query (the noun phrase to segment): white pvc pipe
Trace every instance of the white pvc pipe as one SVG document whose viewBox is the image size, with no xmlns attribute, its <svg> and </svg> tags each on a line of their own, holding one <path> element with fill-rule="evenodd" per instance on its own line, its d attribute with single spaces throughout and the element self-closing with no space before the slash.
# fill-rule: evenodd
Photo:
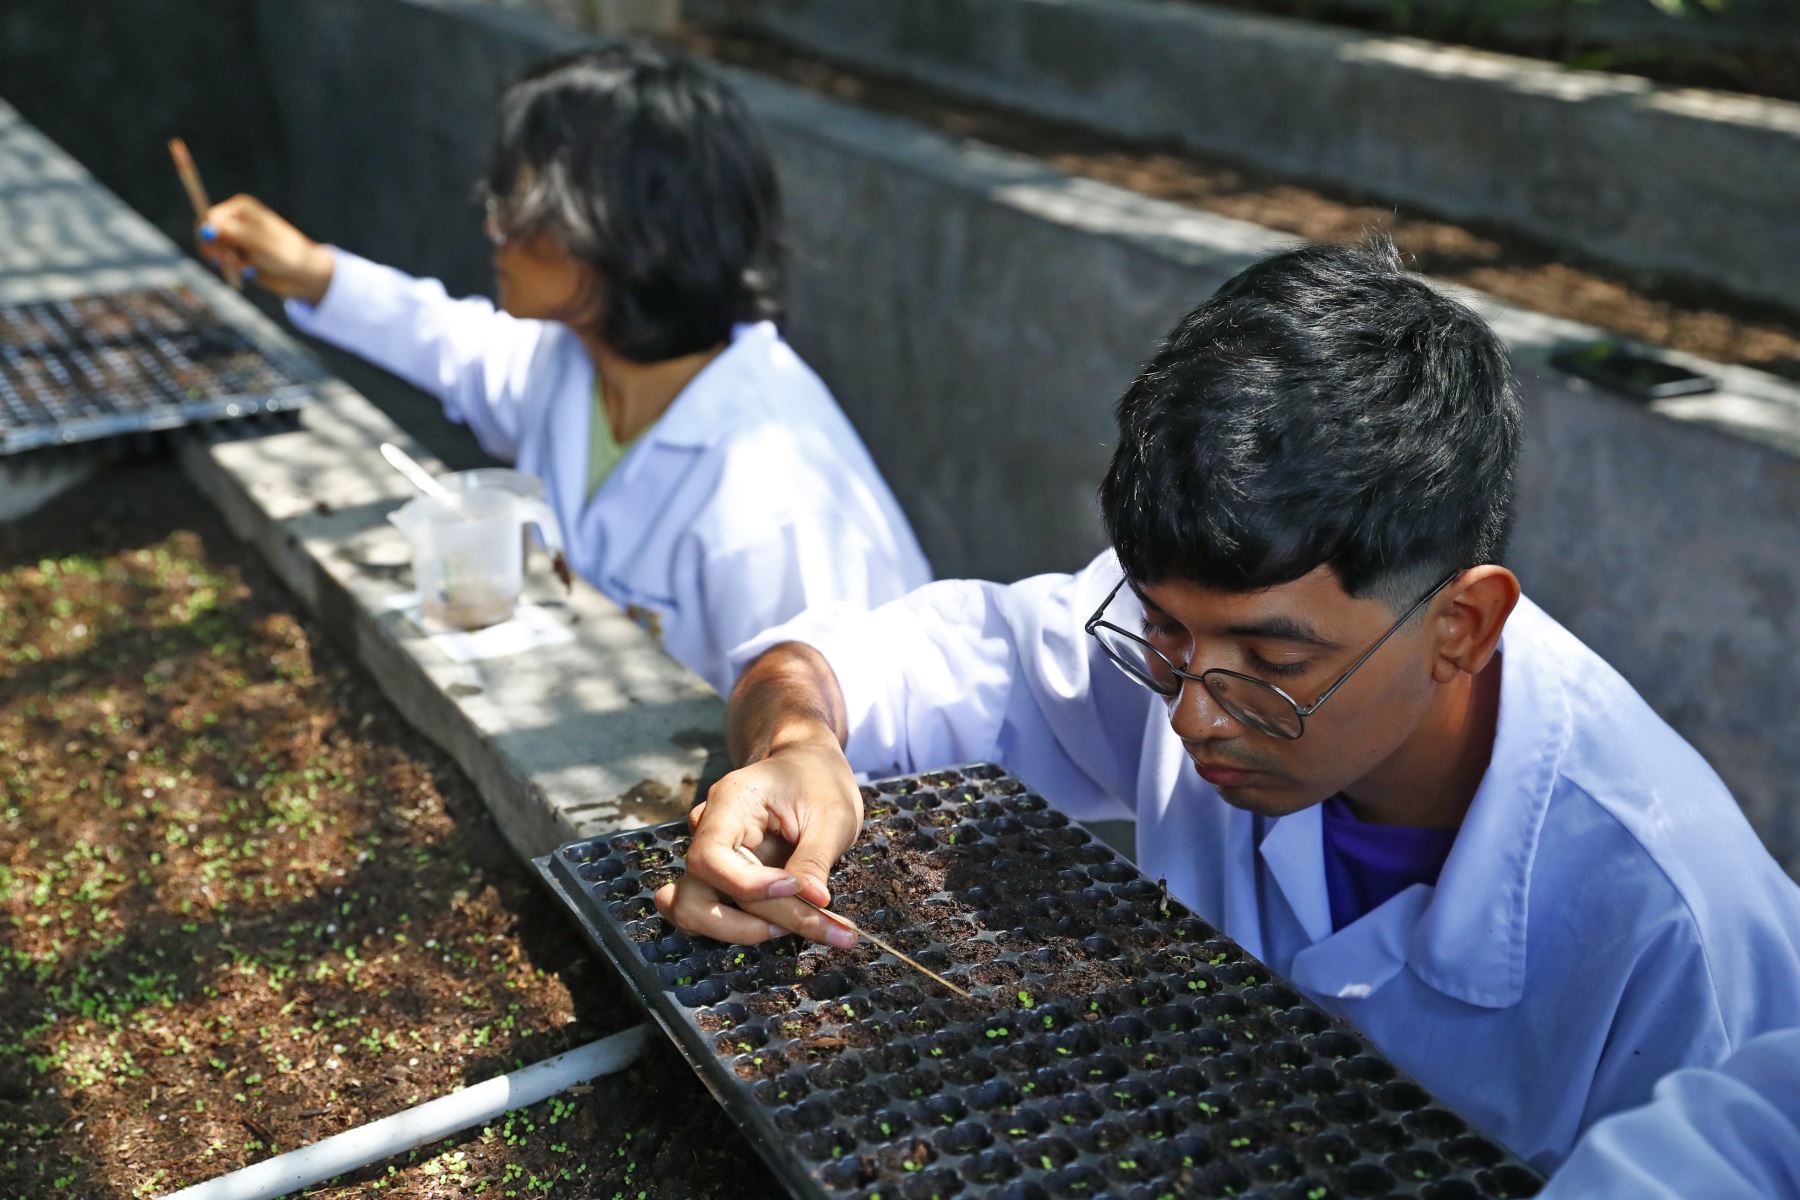
<svg viewBox="0 0 1800 1200">
<path fill-rule="evenodd" d="M 638 1057 L 647 1041 L 648 1027 L 642 1024 L 503 1076 L 493 1078 L 376 1121 L 167 1195 L 163 1200 L 271 1200 L 480 1124 L 514 1109 L 534 1104 L 580 1083 L 623 1069 Z"/>
</svg>

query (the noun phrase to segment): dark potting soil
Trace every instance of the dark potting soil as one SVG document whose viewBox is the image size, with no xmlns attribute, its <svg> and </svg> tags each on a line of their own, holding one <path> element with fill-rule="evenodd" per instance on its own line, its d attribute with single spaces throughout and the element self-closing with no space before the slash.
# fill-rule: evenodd
<svg viewBox="0 0 1800 1200">
<path fill-rule="evenodd" d="M 1425 1200 L 1534 1195 L 1538 1178 L 1398 1071 L 1349 1028 L 1333 1020 L 1000 768 L 984 764 L 880 783 L 865 791 L 865 833 L 833 874 L 834 907 L 975 993 L 965 1000 L 864 943 L 848 954 L 789 939 L 734 948 L 687 936 L 644 907 L 646 852 L 687 835 L 682 823 L 572 844 L 539 864 L 587 933 L 643 994 L 781 1180 L 795 1195 L 883 1200 L 952 1195 L 1168 1197 L 1254 1194 L 1260 1197 L 1412 1196 Z"/>
</svg>

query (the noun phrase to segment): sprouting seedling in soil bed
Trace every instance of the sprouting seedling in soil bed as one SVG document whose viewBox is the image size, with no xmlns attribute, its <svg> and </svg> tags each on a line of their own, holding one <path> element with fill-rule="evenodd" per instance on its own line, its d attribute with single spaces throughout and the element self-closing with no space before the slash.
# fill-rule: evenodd
<svg viewBox="0 0 1800 1200">
<path fill-rule="evenodd" d="M 1017 997 L 1020 1003 L 1023 1007 L 1028 1009 L 1035 1006 L 1034 1000 L 1030 992 L 1026 990 L 1021 990 L 1017 992 Z"/>
</svg>

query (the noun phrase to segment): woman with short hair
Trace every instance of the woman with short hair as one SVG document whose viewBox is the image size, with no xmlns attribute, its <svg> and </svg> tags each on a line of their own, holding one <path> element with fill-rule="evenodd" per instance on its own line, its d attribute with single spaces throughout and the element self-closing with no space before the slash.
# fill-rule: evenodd
<svg viewBox="0 0 1800 1200">
<path fill-rule="evenodd" d="M 450 418 L 469 425 L 486 451 L 544 479 L 574 570 L 624 607 L 679 659 L 723 692 L 731 683 L 725 654 L 739 642 L 808 608 L 835 601 L 875 606 L 929 580 L 929 569 L 901 509 L 830 392 L 775 328 L 779 207 L 777 183 L 763 138 L 740 99 L 689 59 L 627 41 L 546 62 L 513 84 L 501 99 L 497 145 L 485 190 L 499 301 L 448 298 L 443 287 L 311 240 L 257 200 L 241 195 L 212 208 L 200 231 L 203 254 L 282 296 L 297 327 L 381 365 L 440 398 Z"/>
</svg>

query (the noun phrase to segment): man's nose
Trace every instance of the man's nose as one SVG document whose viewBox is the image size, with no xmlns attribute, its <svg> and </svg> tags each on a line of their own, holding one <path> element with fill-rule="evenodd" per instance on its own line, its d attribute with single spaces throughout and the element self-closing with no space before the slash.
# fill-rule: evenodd
<svg viewBox="0 0 1800 1200">
<path fill-rule="evenodd" d="M 1220 706 L 1206 686 L 1198 680 L 1183 678 L 1180 692 L 1167 700 L 1172 731 L 1184 742 L 1199 742 L 1237 737 L 1244 733 L 1244 727 Z"/>
</svg>

